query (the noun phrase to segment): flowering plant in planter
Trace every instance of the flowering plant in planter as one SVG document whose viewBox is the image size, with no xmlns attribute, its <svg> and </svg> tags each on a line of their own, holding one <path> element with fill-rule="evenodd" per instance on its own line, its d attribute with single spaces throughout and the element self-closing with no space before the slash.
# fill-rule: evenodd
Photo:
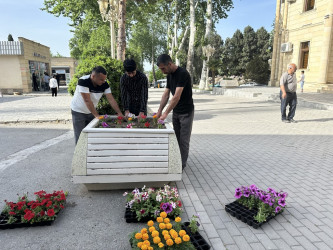
<svg viewBox="0 0 333 250">
<path fill-rule="evenodd" d="M 195 249 L 194 245 L 190 242 L 190 236 L 181 227 L 181 218 L 176 216 L 175 221 L 173 225 L 167 216 L 167 212 L 161 212 L 159 217 L 156 218 L 156 223 L 152 220 L 148 221 L 147 226 L 141 229 L 140 231 L 132 233 L 130 236 L 130 242 L 132 246 L 132 249 L 146 249 L 150 250 L 159 249 L 186 249 L 190 250 Z"/>
<path fill-rule="evenodd" d="M 148 117 L 144 115 L 137 117 L 133 114 L 129 114 L 127 118 L 127 119 L 120 116 L 116 117 L 111 117 L 107 115 L 104 115 L 99 117 L 99 121 L 96 127 L 97 128 L 155 128 L 162 129 L 166 128 L 163 120 L 161 124 L 156 121 L 157 119 L 155 114 L 155 118 L 153 117 Z"/>
<path fill-rule="evenodd" d="M 235 192 L 235 197 L 237 198 L 237 202 L 243 205 L 251 210 L 254 209 L 258 210 L 257 214 L 254 217 L 255 221 L 262 222 L 266 221 L 267 217 L 271 215 L 274 216 L 279 213 L 283 211 L 286 206 L 286 199 L 288 195 L 287 193 L 282 191 L 278 192 L 270 187 L 267 191 L 262 190 L 258 188 L 254 184 L 246 188 L 243 186 L 236 189 Z"/>
<path fill-rule="evenodd" d="M 64 205 L 66 201 L 67 192 L 65 193 L 62 191 L 55 191 L 52 193 L 47 193 L 42 190 L 41 191 L 35 192 L 36 200 L 29 200 L 27 195 L 22 196 L 18 198 L 18 202 L 9 202 L 5 200 L 6 204 L 1 214 L 8 217 L 7 224 L 11 224 L 17 222 L 26 223 L 30 223 L 32 224 L 36 222 L 49 221 L 54 220 L 59 212 L 64 209 Z"/>
<path fill-rule="evenodd" d="M 153 188 L 147 188 L 144 186 L 141 191 L 136 188 L 130 193 L 125 192 L 123 196 L 127 196 L 127 202 L 126 207 L 132 209 L 130 210 L 136 213 L 136 218 L 140 221 L 144 217 L 149 217 L 156 218 L 162 212 L 166 212 L 169 217 L 175 217 L 180 215 L 182 211 L 182 204 L 179 198 L 178 191 L 176 187 L 172 187 L 165 185 L 164 187 L 157 190 Z"/>
</svg>

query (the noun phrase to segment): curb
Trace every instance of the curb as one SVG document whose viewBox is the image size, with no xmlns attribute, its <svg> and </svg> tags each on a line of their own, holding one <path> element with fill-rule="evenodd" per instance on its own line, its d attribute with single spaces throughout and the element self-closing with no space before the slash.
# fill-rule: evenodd
<svg viewBox="0 0 333 250">
<path fill-rule="evenodd" d="M 4 121 L 0 121 L 0 124 L 8 124 L 25 123 L 62 123 L 66 124 L 68 123 L 72 123 L 72 119 L 46 119 L 42 120 L 20 120 Z"/>
</svg>

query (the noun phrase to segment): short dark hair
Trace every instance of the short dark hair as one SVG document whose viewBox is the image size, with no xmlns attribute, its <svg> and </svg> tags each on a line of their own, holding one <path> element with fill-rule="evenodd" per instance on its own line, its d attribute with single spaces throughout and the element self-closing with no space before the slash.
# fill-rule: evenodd
<svg viewBox="0 0 333 250">
<path fill-rule="evenodd" d="M 124 59 L 123 65 L 126 72 L 132 72 L 136 70 L 137 66 L 136 67 L 136 62 L 132 59 L 126 59 L 125 61 Z"/>
<path fill-rule="evenodd" d="M 303 73 L 304 73 L 304 70 L 300 71 Z"/>
<path fill-rule="evenodd" d="M 100 73 L 104 75 L 107 75 L 106 71 L 102 66 L 98 66 L 94 68 L 93 68 L 92 72 L 94 72 L 98 74 Z"/>
<path fill-rule="evenodd" d="M 165 65 L 169 63 L 172 63 L 172 60 L 170 56 L 166 54 L 161 54 L 157 59 L 157 65 L 158 67 L 161 63 Z"/>
</svg>

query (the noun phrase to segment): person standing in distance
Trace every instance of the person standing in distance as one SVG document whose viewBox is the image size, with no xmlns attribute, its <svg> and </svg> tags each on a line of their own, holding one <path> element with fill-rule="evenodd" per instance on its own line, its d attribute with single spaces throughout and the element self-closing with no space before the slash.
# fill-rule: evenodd
<svg viewBox="0 0 333 250">
<path fill-rule="evenodd" d="M 173 122 L 173 126 L 177 139 L 180 150 L 182 162 L 182 168 L 185 169 L 189 152 L 190 140 L 194 115 L 194 107 L 192 95 L 192 88 L 190 75 L 186 69 L 180 67 L 173 63 L 169 55 L 163 54 L 157 58 L 157 65 L 162 72 L 167 75 L 167 86 L 162 96 L 159 108 L 156 114 L 160 120 L 165 120 L 170 112 L 173 111 L 172 122 Z M 169 104 L 164 113 L 163 110 L 169 100 L 170 92 L 171 92 L 173 96 Z"/>
<path fill-rule="evenodd" d="M 55 96 L 56 98 L 57 94 L 57 85 L 58 87 L 56 77 L 54 74 L 53 76 L 50 80 L 49 82 L 49 86 L 52 92 L 52 97 Z"/>
<path fill-rule="evenodd" d="M 135 114 L 137 116 L 141 117 L 141 115 L 147 115 L 148 86 L 148 80 L 146 75 L 137 70 L 136 64 L 133 59 L 126 59 L 123 63 L 125 74 L 120 78 L 120 83 L 122 102 L 125 112 L 125 116 L 127 117 L 129 113 Z"/>
<path fill-rule="evenodd" d="M 111 92 L 109 85 L 106 81 L 107 75 L 106 71 L 102 66 L 98 66 L 93 69 L 91 74 L 83 76 L 79 79 L 73 98 L 71 102 L 71 109 L 73 125 L 75 137 L 75 143 L 77 144 L 81 131 L 95 118 L 99 118 L 99 115 L 96 109 L 96 107 L 103 94 L 105 95 L 112 108 L 114 109 L 119 116 L 124 116 L 120 110 L 118 105 Z"/>
<path fill-rule="evenodd" d="M 304 84 L 305 77 L 304 72 L 305 71 L 301 71 L 300 81 L 298 82 L 300 82 L 301 92 L 303 92 Z"/>
<path fill-rule="evenodd" d="M 297 81 L 295 71 L 296 73 L 297 68 L 296 64 L 292 63 L 290 63 L 287 68 L 287 72 L 283 73 L 280 79 L 280 89 L 281 111 L 281 116 L 282 122 L 288 123 L 293 122 L 291 123 L 296 123 L 296 121 L 292 118 L 294 118 L 297 104 L 297 97 L 296 93 L 297 87 Z M 286 115 L 286 109 L 289 104 L 289 112 L 287 117 Z"/>
</svg>

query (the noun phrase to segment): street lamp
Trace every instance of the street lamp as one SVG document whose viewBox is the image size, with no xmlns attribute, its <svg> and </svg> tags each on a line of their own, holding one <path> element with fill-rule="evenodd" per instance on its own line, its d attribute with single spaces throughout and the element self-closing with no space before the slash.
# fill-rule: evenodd
<svg viewBox="0 0 333 250">
<path fill-rule="evenodd" d="M 207 45 L 203 47 L 203 52 L 204 54 L 207 58 L 207 68 L 206 75 L 205 90 L 209 90 L 209 61 L 210 57 L 214 54 L 215 50 L 215 48 L 214 47 L 210 45 Z"/>
<path fill-rule="evenodd" d="M 103 22 L 105 22 L 109 21 L 110 23 L 110 27 L 111 45 L 111 58 L 115 60 L 115 33 L 114 24 L 117 18 L 118 13 L 119 1 L 120 0 L 98 0 L 99 8 L 102 18 Z"/>
</svg>

